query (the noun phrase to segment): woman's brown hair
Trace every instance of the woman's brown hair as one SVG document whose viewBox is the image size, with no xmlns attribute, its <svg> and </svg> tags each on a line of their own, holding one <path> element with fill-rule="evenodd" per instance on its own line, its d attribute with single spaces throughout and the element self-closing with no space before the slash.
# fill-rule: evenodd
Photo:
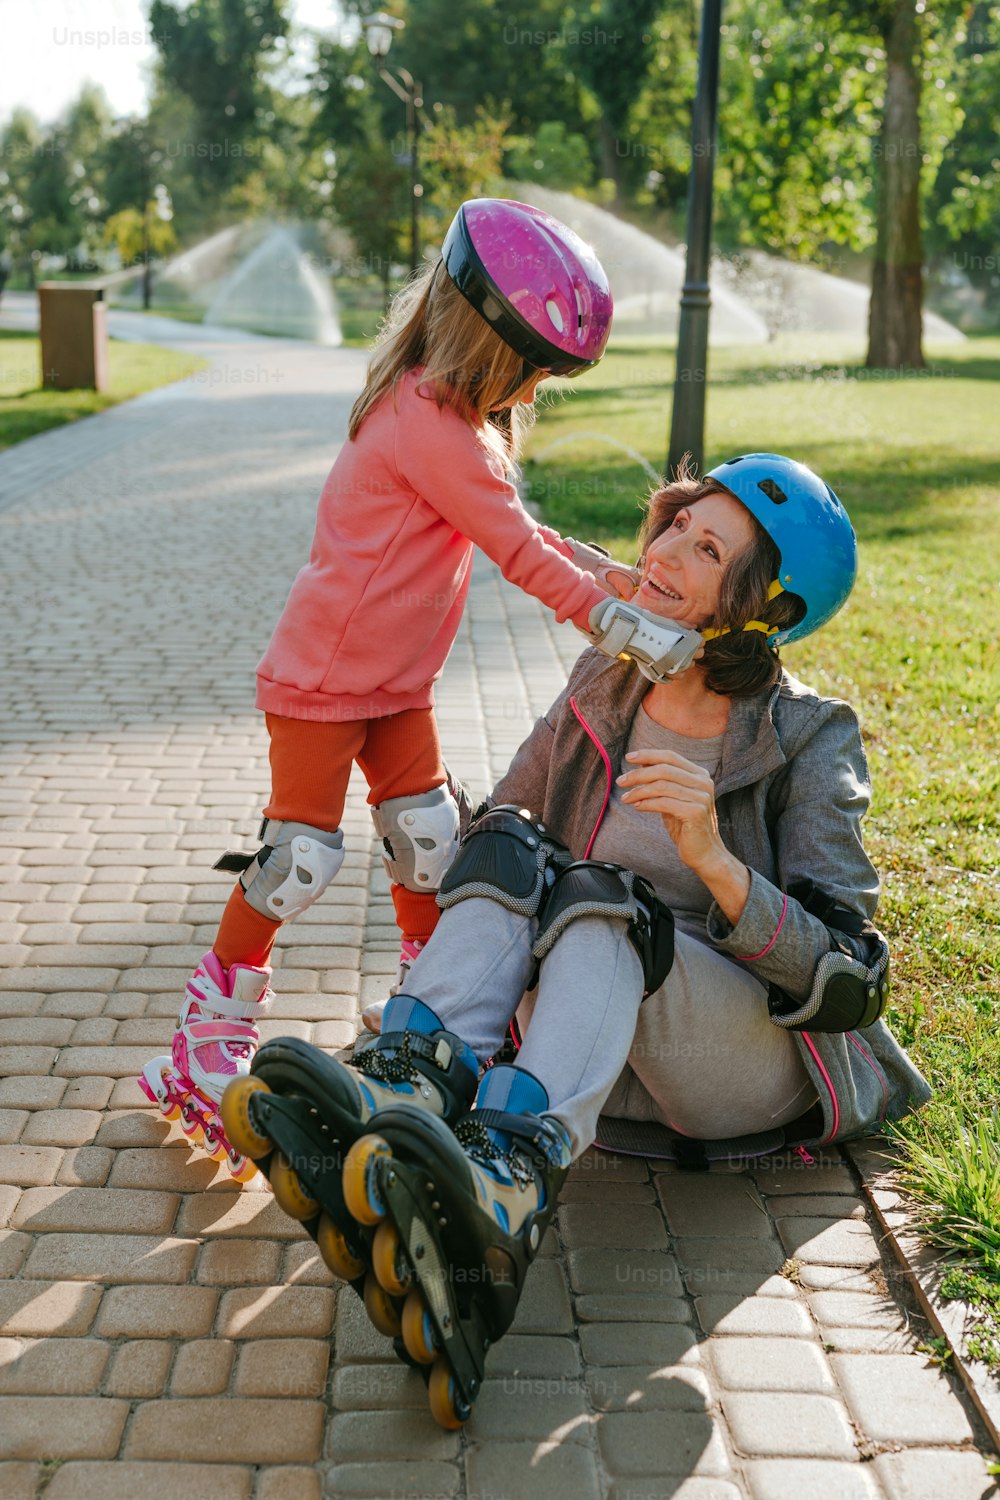
<svg viewBox="0 0 1000 1500">
<path fill-rule="evenodd" d="M 422 268 L 395 296 L 376 339 L 364 389 L 352 407 L 348 436 L 353 440 L 366 416 L 406 372 L 420 365 L 425 369 L 420 384 L 432 394 L 439 407 L 449 406 L 480 429 L 489 445 L 505 463 L 516 462 L 534 417 L 534 406 L 519 404 L 494 410 L 501 404 L 529 393 L 538 373 L 505 343 L 459 291 L 439 260 Z"/>
<path fill-rule="evenodd" d="M 704 656 L 694 664 L 704 672 L 706 685 L 714 693 L 733 697 L 750 696 L 776 683 L 782 670 L 778 654 L 763 631 L 741 629 L 750 620 L 785 629 L 797 622 L 806 610 L 801 598 L 786 591 L 769 600 L 768 588 L 778 575 L 781 558 L 777 548 L 761 524 L 748 512 L 753 538 L 749 546 L 732 558 L 723 575 L 718 609 L 707 625 L 731 632 L 706 641 Z M 686 455 L 678 468 L 676 480 L 655 490 L 647 500 L 646 515 L 638 537 L 642 553 L 673 524 L 678 512 L 713 494 L 733 494 L 714 478 L 698 480 Z"/>
</svg>

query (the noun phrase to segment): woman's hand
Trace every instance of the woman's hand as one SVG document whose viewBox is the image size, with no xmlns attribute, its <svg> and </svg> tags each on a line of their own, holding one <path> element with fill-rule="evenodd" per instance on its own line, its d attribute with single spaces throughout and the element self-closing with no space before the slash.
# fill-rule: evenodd
<svg viewBox="0 0 1000 1500">
<path fill-rule="evenodd" d="M 641 810 L 659 813 L 682 861 L 697 874 L 709 869 L 727 852 L 719 836 L 712 777 L 701 767 L 673 751 L 643 750 L 625 756 L 631 768 L 617 778 L 617 784 L 625 788 L 623 801 Z"/>
<path fill-rule="evenodd" d="M 719 835 L 712 778 L 702 767 L 671 751 L 647 750 L 628 753 L 626 759 L 630 768 L 616 779 L 625 789 L 622 800 L 641 810 L 659 813 L 682 861 L 700 877 L 731 924 L 736 925 L 742 915 L 750 888 L 750 873 L 746 866 L 727 850 Z"/>
</svg>

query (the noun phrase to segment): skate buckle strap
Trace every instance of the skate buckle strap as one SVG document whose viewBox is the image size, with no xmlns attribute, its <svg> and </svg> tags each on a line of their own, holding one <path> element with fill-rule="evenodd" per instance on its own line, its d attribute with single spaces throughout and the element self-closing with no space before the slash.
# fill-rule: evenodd
<svg viewBox="0 0 1000 1500">
<path fill-rule="evenodd" d="M 382 1033 L 377 1043 L 363 1049 L 347 1060 L 348 1064 L 377 1081 L 387 1083 L 419 1083 L 423 1079 L 416 1065 L 417 1059 L 446 1072 L 452 1063 L 452 1047 L 444 1036 L 431 1037 L 412 1031 Z M 386 1054 L 393 1049 L 393 1056 Z"/>
<path fill-rule="evenodd" d="M 553 1142 L 550 1123 L 539 1118 L 535 1129 L 526 1129 L 526 1121 L 531 1118 L 521 1114 L 514 1114 L 488 1107 L 475 1110 L 475 1117 L 478 1122 L 491 1128 L 506 1131 L 526 1146 L 537 1147 L 554 1166 L 562 1165 L 558 1146 Z"/>
<path fill-rule="evenodd" d="M 256 1028 L 250 1023 L 210 1017 L 189 1019 L 185 1024 L 184 1028 L 191 1038 L 200 1044 L 211 1041 L 222 1043 L 256 1043 L 258 1036 Z"/>
<path fill-rule="evenodd" d="M 535 1172 L 529 1164 L 526 1148 L 532 1146 L 539 1148 L 550 1162 L 552 1158 L 544 1130 L 539 1121 L 539 1130 L 532 1132 L 525 1130 L 525 1116 L 489 1108 L 478 1108 L 454 1127 L 455 1136 L 470 1156 L 491 1168 L 498 1160 L 504 1163 L 520 1189 L 526 1189 L 535 1182 Z M 515 1144 L 509 1149 L 499 1147 L 488 1133 L 489 1129 L 502 1130 L 514 1137 Z"/>
<path fill-rule="evenodd" d="M 242 1001 L 235 998 L 226 996 L 213 987 L 203 994 L 196 988 L 197 978 L 188 982 L 187 1000 L 198 1005 L 208 1012 L 246 1021 L 250 1021 L 267 1013 L 271 1006 L 273 996 L 269 986 L 265 987 L 263 994 L 259 1000 Z"/>
</svg>

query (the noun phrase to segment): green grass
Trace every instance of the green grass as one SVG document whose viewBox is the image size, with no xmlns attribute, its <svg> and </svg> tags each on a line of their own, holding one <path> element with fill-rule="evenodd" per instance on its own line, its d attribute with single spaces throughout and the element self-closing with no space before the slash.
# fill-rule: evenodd
<svg viewBox="0 0 1000 1500">
<path fill-rule="evenodd" d="M 153 304 L 149 309 L 121 303 L 123 310 L 131 311 L 141 315 L 157 317 L 167 317 L 194 324 L 204 323 L 204 307 L 196 303 L 162 300 L 157 300 L 154 291 Z"/>
<path fill-rule="evenodd" d="M 996 917 L 1000 848 L 998 559 L 1000 555 L 1000 452 L 996 422 L 1000 382 L 1000 338 L 927 348 L 929 372 L 896 378 L 861 369 L 862 349 L 849 341 L 788 336 L 764 347 L 712 351 L 707 399 L 707 463 L 756 448 L 789 453 L 816 468 L 842 496 L 859 534 L 860 577 L 850 603 L 825 630 L 782 651 L 786 667 L 823 692 L 847 698 L 860 713 L 875 789 L 865 837 L 884 882 L 879 919 L 892 944 L 894 991 L 886 1019 L 937 1090 L 931 1105 L 901 1125 L 903 1140 L 913 1142 L 912 1184 L 929 1172 L 920 1142 L 943 1169 L 957 1170 L 956 1118 L 992 1118 L 992 1149 L 1000 1148 L 999 924 Z M 524 473 L 547 521 L 565 533 L 601 542 L 620 558 L 634 560 L 638 503 L 650 486 L 641 458 L 657 469 L 665 462 L 674 361 L 672 348 L 636 342 L 613 349 L 596 370 L 552 393 L 529 440 Z M 977 1197 L 970 1198 L 988 1233 L 1000 1236 L 1000 1204 Z M 953 1234 L 949 1246 L 968 1255 L 969 1244 Z"/>
<path fill-rule="evenodd" d="M 350 347 L 369 347 L 374 339 L 384 316 L 385 308 L 382 284 L 377 277 L 344 276 L 333 277 L 333 289 L 344 345 Z M 393 283 L 391 290 L 393 294 L 402 283 Z"/>
<path fill-rule="evenodd" d="M 86 390 L 57 391 L 40 388 L 39 338 L 7 330 L 0 330 L 0 450 L 44 431 L 87 416 L 139 394 L 183 378 L 207 365 L 203 359 L 148 345 L 109 340 L 109 388 L 102 393 Z"/>
</svg>

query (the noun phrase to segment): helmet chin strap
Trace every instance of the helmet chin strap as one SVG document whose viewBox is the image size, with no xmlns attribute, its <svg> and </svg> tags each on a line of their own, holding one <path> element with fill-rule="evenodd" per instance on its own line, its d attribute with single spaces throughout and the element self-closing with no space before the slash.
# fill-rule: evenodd
<svg viewBox="0 0 1000 1500">
<path fill-rule="evenodd" d="M 743 633 L 751 631 L 758 631 L 769 637 L 777 633 L 783 627 L 770 625 L 760 620 L 749 620 L 735 633 Z M 706 641 L 732 633 L 730 627 L 716 628 L 708 627 L 700 632 Z M 768 602 L 784 591 L 782 584 L 776 578 L 769 586 L 767 593 Z"/>
<path fill-rule="evenodd" d="M 500 410 L 527 382 L 533 375 L 546 373 L 525 359 L 522 363 L 522 369 L 520 375 L 514 379 L 512 384 L 497 405 L 491 408 L 491 412 Z"/>
</svg>

